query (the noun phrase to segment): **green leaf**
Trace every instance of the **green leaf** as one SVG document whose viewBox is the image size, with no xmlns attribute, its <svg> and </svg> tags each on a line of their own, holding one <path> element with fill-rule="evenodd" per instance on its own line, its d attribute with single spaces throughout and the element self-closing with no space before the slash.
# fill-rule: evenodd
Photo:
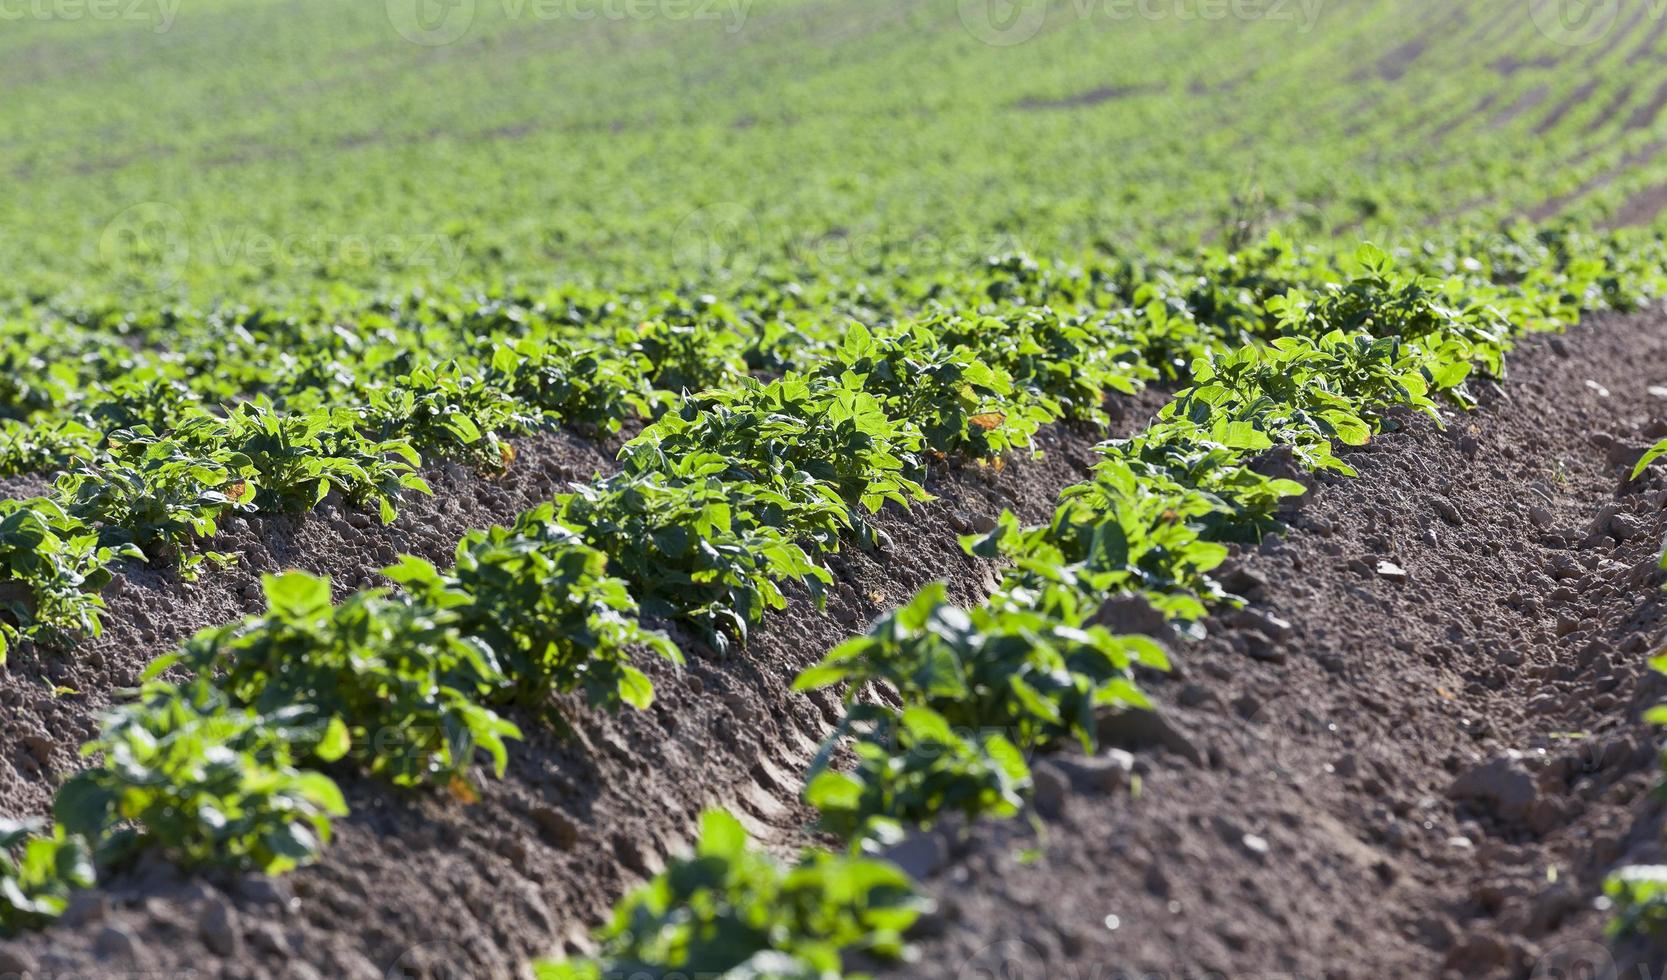
<svg viewBox="0 0 1667 980">
<path fill-rule="evenodd" d="M 303 618 L 328 610 L 330 606 L 330 580 L 326 577 L 315 576 L 301 571 L 290 571 L 278 575 L 266 574 L 262 579 L 264 592 L 272 611 L 286 617 Z"/>
<path fill-rule="evenodd" d="M 620 673 L 619 688 L 620 697 L 626 703 L 640 710 L 645 710 L 652 704 L 654 693 L 653 685 L 647 676 L 640 671 L 628 665 L 621 665 L 619 669 Z"/>
<path fill-rule="evenodd" d="M 325 731 L 312 752 L 323 762 L 334 762 L 346 756 L 352 745 L 352 737 L 346 724 L 340 717 L 331 717 L 326 725 Z"/>
</svg>

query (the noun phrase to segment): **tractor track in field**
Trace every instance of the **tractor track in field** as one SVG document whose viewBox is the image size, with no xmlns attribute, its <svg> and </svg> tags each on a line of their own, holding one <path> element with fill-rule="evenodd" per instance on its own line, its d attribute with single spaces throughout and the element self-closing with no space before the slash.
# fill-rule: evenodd
<svg viewBox="0 0 1667 980">
<path fill-rule="evenodd" d="M 1636 977 L 1661 975 L 1667 949 L 1604 944 L 1605 914 L 1594 905 L 1606 874 L 1621 864 L 1667 863 L 1662 806 L 1648 790 L 1660 780 L 1658 736 L 1639 714 L 1667 694 L 1667 680 L 1646 668 L 1667 627 L 1658 554 L 1667 530 L 1667 476 L 1657 469 L 1629 483 L 1630 466 L 1667 428 L 1667 315 L 1602 316 L 1562 337 L 1531 338 L 1511 357 L 1510 379 L 1443 432 L 1421 416 L 1345 458 L 1361 472 L 1357 480 L 1322 479 L 1292 518 L 1291 531 L 1237 556 L 1229 567 L 1252 604 L 1211 621 L 1209 638 L 1176 651 L 1177 673 L 1147 682 L 1169 719 L 1168 731 L 1103 730 L 1135 753 L 1040 761 L 1035 811 L 1042 837 L 1024 820 L 921 835 L 900 852 L 938 900 L 917 961 L 894 976 L 1044 978 Z"/>
<path fill-rule="evenodd" d="M 276 879 L 211 873 L 188 875 L 155 858 L 78 897 L 54 928 L 0 944 L 0 973 L 52 977 L 136 971 L 155 976 L 495 977 L 516 975 L 534 957 L 582 950 L 619 895 L 659 869 L 692 836 L 700 810 L 719 805 L 732 809 L 765 845 L 790 854 L 813 840 L 805 830 L 813 815 L 798 801 L 803 772 L 839 711 L 833 694 L 794 695 L 789 686 L 800 669 L 935 578 L 948 580 L 955 599 L 973 603 L 995 583 L 995 565 L 963 554 L 958 535 L 987 526 L 1004 507 L 1032 521 L 1049 517 L 1061 489 L 1084 478 L 1101 434 L 1057 424 L 1041 433 L 1042 460 L 1017 459 L 1005 467 L 935 463 L 926 485 L 939 499 L 905 512 L 889 506 L 875 521 L 894 541 L 882 555 L 848 549 L 828 561 L 836 580 L 822 614 L 802 594 L 755 630 L 745 654 L 716 660 L 678 628 L 661 623 L 682 648 L 689 663 L 643 662 L 657 689 L 652 709 L 609 717 L 569 702 L 576 732 L 565 739 L 534 718 L 511 715 L 527 736 L 512 746 L 506 778 L 481 780 L 481 801 L 468 807 L 442 795 L 406 793 L 346 771 L 334 772 L 352 807 L 318 864 Z M 20 815 L 44 811 L 54 782 L 72 770 L 75 747 L 91 732 L 92 703 L 103 703 L 147 661 L 199 626 L 245 614 L 241 590 L 261 568 L 249 568 L 235 581 L 193 588 L 214 598 L 178 610 L 179 583 L 129 584 L 114 597 L 94 697 L 52 701 L 75 706 L 69 723 L 47 717 L 30 730 L 48 763 L 31 763 L 29 745 L 8 731 L 15 770 L 7 804 Z M 571 480 L 580 468 L 608 469 L 606 449 L 562 438 L 559 461 L 539 463 L 523 445 L 514 486 L 498 503 L 462 505 L 471 521 L 424 525 L 450 498 L 483 490 L 470 477 L 395 523 L 406 538 L 365 544 L 329 536 L 341 518 L 300 517 L 305 544 L 275 549 L 269 537 L 219 544 L 253 549 L 257 566 L 294 561 L 350 580 L 392 560 L 395 545 L 441 559 L 464 528 L 512 517 L 511 501 L 544 499 L 556 491 L 549 468 Z M 65 657 L 15 658 L 0 697 L 50 696 L 41 676 L 80 669 L 87 646 Z M 1167 396 L 1154 391 L 1116 402 L 1116 432 L 1141 426 Z"/>
</svg>

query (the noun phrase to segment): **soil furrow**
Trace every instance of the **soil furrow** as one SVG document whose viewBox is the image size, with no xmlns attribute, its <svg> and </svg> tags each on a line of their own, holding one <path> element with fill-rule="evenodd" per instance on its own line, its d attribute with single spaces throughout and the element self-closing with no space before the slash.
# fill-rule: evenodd
<svg viewBox="0 0 1667 980">
<path fill-rule="evenodd" d="M 1103 733 L 1136 753 L 1038 762 L 1036 812 L 1047 832 L 1038 839 L 1024 820 L 935 832 L 902 851 L 940 901 L 919 961 L 897 975 L 1046 977 L 1129 976 L 1604 976 L 1561 971 L 1607 961 L 1596 898 L 1604 875 L 1620 862 L 1663 862 L 1660 813 L 1647 791 L 1659 778 L 1656 736 L 1638 717 L 1665 687 L 1644 665 L 1667 620 L 1656 557 L 1667 530 L 1667 482 L 1657 473 L 1629 483 L 1623 476 L 1647 444 L 1667 431 L 1667 317 L 1603 316 L 1565 336 L 1530 339 L 1511 360 L 1512 379 L 1443 431 L 1419 416 L 1348 457 L 1359 479 L 1319 481 L 1285 534 L 1237 556 L 1229 580 L 1253 601 L 1211 621 L 1209 639 L 1178 650 L 1176 674 L 1149 682 L 1169 721 L 1156 731 L 1111 723 Z"/>
<path fill-rule="evenodd" d="M 657 691 L 652 710 L 608 717 L 565 704 L 576 730 L 566 739 L 532 717 L 514 717 L 528 737 L 513 746 L 505 779 L 484 779 L 478 804 L 402 792 L 339 772 L 352 811 L 319 864 L 282 878 L 182 875 L 162 860 L 150 860 L 97 892 L 83 894 L 52 930 L 0 945 L 0 973 L 29 967 L 51 975 L 118 968 L 234 975 L 382 977 L 397 969 L 424 976 L 510 976 L 534 956 L 581 949 L 620 894 L 663 866 L 664 856 L 683 847 L 701 809 L 719 804 L 734 809 L 765 843 L 787 852 L 810 842 L 803 829 L 812 817 L 797 801 L 804 771 L 819 740 L 838 717 L 837 699 L 825 692 L 807 697 L 789 690 L 798 671 L 931 580 L 947 580 L 957 601 L 973 602 L 994 585 L 995 566 L 962 553 L 958 536 L 988 526 L 1004 507 L 1036 521 L 1051 514 L 1061 488 L 1081 480 L 1093 461 L 1094 433 L 1056 425 L 1041 434 L 1045 457 L 1000 467 L 949 463 L 935 466 L 927 485 L 938 499 L 905 512 L 889 507 L 875 521 L 894 542 L 883 554 L 848 549 L 829 561 L 836 580 L 822 614 L 802 595 L 756 630 L 744 655 L 714 660 L 674 627 L 668 629 L 690 659 L 686 667 L 644 661 Z M 1119 432 L 1140 424 L 1166 399 L 1156 392 L 1117 402 Z"/>
<path fill-rule="evenodd" d="M 333 497 L 308 514 L 233 517 L 223 532 L 202 542 L 203 550 L 237 554 L 237 563 L 222 571 L 207 568 L 196 583 L 182 582 L 176 569 L 131 562 L 103 592 L 108 606 L 101 637 L 83 639 L 65 651 L 25 643 L 13 651 L 0 677 L 0 703 L 9 721 L 0 734 L 0 817 L 43 815 L 60 780 L 78 766 L 78 746 L 95 734 L 98 718 L 122 689 L 132 686 L 147 663 L 202 628 L 232 622 L 261 608 L 260 575 L 293 568 L 331 576 L 338 596 L 382 580 L 377 570 L 391 563 L 398 553 L 411 553 L 448 566 L 458 540 L 469 530 L 512 520 L 518 512 L 565 489 L 568 483 L 613 470 L 617 445 L 589 442 L 562 431 L 513 441 L 521 462 L 502 478 L 486 478 L 453 464 L 424 469 L 435 496 L 406 494 L 398 520 L 384 528 L 371 514 L 343 509 Z"/>
</svg>

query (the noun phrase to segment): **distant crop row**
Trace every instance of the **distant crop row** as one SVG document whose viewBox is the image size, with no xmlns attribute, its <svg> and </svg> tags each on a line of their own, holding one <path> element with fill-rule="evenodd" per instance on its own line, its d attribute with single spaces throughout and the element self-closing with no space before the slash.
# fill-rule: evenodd
<svg viewBox="0 0 1667 980">
<path fill-rule="evenodd" d="M 474 4 L 470 44 L 565 51 L 592 70 L 559 83 L 537 59 L 500 58 L 486 77 L 470 59 L 440 60 L 391 29 L 384 9 L 320 7 L 303 23 L 264 10 L 181 9 L 172 36 L 194 38 L 191 48 L 145 58 L 161 39 L 146 24 L 20 23 L 4 42 L 81 71 L 28 80 L 31 97 L 0 108 L 5 130 L 32 136 L 0 147 L 0 165 L 20 191 L 0 204 L 0 223 L 17 241 L 0 293 L 122 291 L 143 308 L 182 294 L 242 300 L 327 293 L 342 283 L 540 281 L 554 269 L 612 284 L 631 274 L 652 285 L 793 265 L 846 281 L 959 262 L 1013 247 L 1058 256 L 1113 243 L 1146 254 L 1214 240 L 1238 250 L 1273 228 L 1306 238 L 1357 235 L 1411 246 L 1432 229 L 1489 228 L 1527 213 L 1570 213 L 1591 228 L 1667 177 L 1667 159 L 1654 152 L 1666 66 L 1648 9 L 1605 3 L 1569 39 L 1550 10 L 1512 0 L 1243 4 L 1248 20 L 1128 16 L 1129 4 L 1086 2 L 1006 20 L 981 4 L 900 8 L 872 0 L 811 12 L 797 1 L 753 0 L 736 32 L 657 17 L 604 23 L 508 16 L 504 5 Z M 509 159 L 528 179 L 505 187 L 477 179 Z M 268 86 L 291 93 L 280 112 L 256 94 Z M 216 54 L 241 42 L 257 56 L 234 64 Z M 129 59 L 92 60 L 116 36 Z M 420 74 L 428 94 L 385 82 Z M 1266 15 L 1312 8 L 1301 24 Z M 385 67 L 384 76 L 355 70 L 362 58 Z M 118 110 L 138 91 L 146 112 Z"/>
<path fill-rule="evenodd" d="M 718 387 L 670 400 L 649 387 L 638 405 L 653 421 L 623 448 L 621 473 L 581 485 L 505 527 L 469 534 L 449 571 L 408 556 L 386 571 L 401 591 L 366 590 L 332 604 L 327 582 L 297 573 L 266 579 L 267 613 L 201 634 L 153 666 L 138 697 L 106 718 L 89 767 L 59 791 L 54 828 L 28 840 L 8 833 L 18 858 L 0 883 L 0 920 L 8 930 L 48 920 L 70 890 L 152 848 L 181 863 L 279 871 L 314 858 L 346 807 L 325 767 L 346 767 L 402 785 L 437 785 L 470 799 L 470 769 L 482 750 L 500 771 L 517 730 L 498 713 L 508 703 L 547 706 L 551 691 L 583 691 L 595 706 L 645 705 L 653 692 L 629 651 L 678 652 L 638 622 L 641 615 L 688 621 L 718 650 L 744 647 L 747 631 L 797 583 L 813 592 L 830 577 L 818 558 L 845 544 L 885 547 L 866 517 L 886 503 L 920 500 L 927 458 L 951 453 L 982 460 L 1028 444 L 1038 425 L 1061 418 L 1100 420 L 1103 398 L 1153 377 L 1193 379 L 1146 434 L 1108 447 L 1092 481 L 1067 493 L 1051 525 L 1027 530 L 1009 516 L 972 548 L 1014 562 L 1003 588 L 979 609 L 956 610 L 930 589 L 801 679 L 805 686 L 883 680 L 905 699 L 895 712 L 854 702 L 844 730 L 859 737 L 857 770 L 814 772 L 809 791 L 831 828 L 858 842 L 883 828 L 928 823 L 944 811 L 1014 813 L 1029 783 L 1020 750 L 1091 736 L 1095 710 L 1142 704 L 1133 665 L 1164 666 L 1151 642 L 1108 634 L 1090 623 L 1105 596 L 1137 593 L 1183 624 L 1225 597 L 1209 577 L 1230 538 L 1258 533 L 1294 485 L 1255 472 L 1257 454 L 1285 446 L 1304 467 L 1346 470 L 1331 445 L 1364 441 L 1392 405 L 1434 410 L 1437 398 L 1463 405 L 1469 369 L 1497 370 L 1512 333 L 1569 320 L 1582 309 L 1627 305 L 1656 287 L 1623 274 L 1630 257 L 1613 243 L 1553 237 L 1516 243 L 1464 268 L 1445 255 L 1409 256 L 1405 275 L 1373 248 L 1335 263 L 1275 241 L 1251 253 L 1213 256 L 1187 272 L 1057 267 L 1004 259 L 960 291 L 1002 297 L 991 316 L 936 311 L 842 330 L 763 380 L 725 371 Z M 147 524 L 77 507 L 128 442 L 100 435 L 99 462 L 61 479 L 55 498 L 7 505 L 35 542 L 9 552 L 16 633 L 77 629 L 96 613 L 96 587 Z M 221 464 L 182 468 L 210 508 L 242 506 L 283 468 Z M 815 896 L 850 892 L 851 866 L 822 855 L 787 876 L 805 884 L 805 919 L 761 934 L 780 938 L 827 925 Z M 785 885 L 715 822 L 726 885 L 744 897 Z M 198 409 L 143 450 L 243 417 L 282 430 L 287 417 L 241 404 L 221 414 Z M 82 598 L 81 620 L 43 620 L 50 589 Z M 518 378 L 535 356 L 500 345 L 490 357 L 501 378 Z M 383 438 L 358 415 L 315 433 L 335 440 Z M 351 487 L 304 468 L 295 500 L 311 503 L 326 482 L 351 497 Z M 181 552 L 225 510 L 212 510 L 163 543 Z M 646 947 L 636 925 L 618 929 L 609 947 L 625 958 Z M 394 461 L 390 479 L 412 477 L 404 452 L 385 446 L 367 455 Z M 1048 302 L 1104 304 L 1102 314 L 1058 313 Z M 66 556 L 58 569 L 27 566 L 25 556 Z M 1005 734 L 970 740 L 956 733 L 963 723 Z M 872 869 L 858 876 L 875 888 L 896 876 Z M 519 406 L 509 385 L 479 384 Z M 168 487 L 139 480 L 140 500 Z M 644 373 L 675 362 L 643 356 Z"/>
</svg>

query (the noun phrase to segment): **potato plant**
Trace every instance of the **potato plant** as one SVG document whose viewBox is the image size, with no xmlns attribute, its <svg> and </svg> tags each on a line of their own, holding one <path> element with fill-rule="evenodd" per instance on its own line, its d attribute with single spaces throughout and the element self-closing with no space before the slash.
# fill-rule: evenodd
<svg viewBox="0 0 1667 980">
<path fill-rule="evenodd" d="M 262 577 L 268 609 L 262 616 L 197 633 L 179 652 L 157 659 L 146 672 L 153 678 L 178 664 L 213 682 L 231 704 L 263 716 L 284 713 L 289 724 L 312 733 L 293 738 L 298 757 L 346 758 L 396 785 L 435 784 L 465 786 L 478 751 L 489 757 L 500 775 L 507 764 L 506 740 L 520 737 L 519 729 L 481 702 L 505 682 L 496 653 L 480 639 L 460 634 L 454 609 L 469 601 L 464 594 L 448 589 L 430 589 L 420 601 L 372 590 L 356 593 L 339 604 L 332 603 L 329 579 L 297 572 Z"/>
<path fill-rule="evenodd" d="M 677 663 L 682 655 L 666 637 L 639 625 L 637 605 L 624 581 L 606 575 L 607 556 L 584 543 L 577 532 L 555 521 L 553 505 L 547 504 L 522 514 L 513 527 L 469 533 L 457 548 L 454 569 L 443 574 L 429 563 L 410 556 L 384 573 L 415 596 L 448 608 L 458 632 L 482 640 L 502 666 L 502 674 L 488 698 L 548 710 L 552 694 L 582 691 L 590 705 L 610 709 L 624 703 L 640 709 L 652 703 L 653 687 L 646 675 L 630 663 L 633 650 L 649 651 Z M 454 605 L 451 596 L 467 597 Z"/>
<path fill-rule="evenodd" d="M 99 737 L 82 748 L 99 761 L 64 784 L 54 802 L 54 817 L 65 832 L 94 842 L 100 865 L 120 865 L 144 849 L 155 848 L 186 867 L 216 867 L 277 873 L 314 860 L 331 837 L 331 820 L 346 815 L 346 804 L 336 784 L 324 774 L 298 766 L 303 756 L 312 755 L 325 762 L 338 758 L 346 746 L 336 738 L 301 749 L 295 735 L 315 722 L 302 711 L 291 707 L 266 715 L 234 704 L 204 679 L 179 684 L 147 684 L 134 703 L 115 710 L 105 719 Z"/>
<path fill-rule="evenodd" d="M 43 927 L 64 912 L 72 891 L 93 886 L 95 874 L 89 849 L 81 838 L 66 834 L 60 826 L 43 833 L 35 822 L 0 820 L 0 938 L 9 938 L 23 931 Z"/>
<path fill-rule="evenodd" d="M 676 863 L 618 904 L 612 922 L 598 934 L 602 950 L 594 959 L 536 964 L 538 980 L 592 980 L 621 975 L 666 976 L 674 975 L 821 977 L 842 975 L 849 960 L 857 954 L 895 961 L 902 956 L 904 934 L 927 906 L 912 893 L 907 876 L 893 865 L 868 859 L 813 852 L 786 867 L 753 846 L 736 818 L 720 811 L 709 811 L 702 816 L 700 838 L 693 855 Z"/>
</svg>

